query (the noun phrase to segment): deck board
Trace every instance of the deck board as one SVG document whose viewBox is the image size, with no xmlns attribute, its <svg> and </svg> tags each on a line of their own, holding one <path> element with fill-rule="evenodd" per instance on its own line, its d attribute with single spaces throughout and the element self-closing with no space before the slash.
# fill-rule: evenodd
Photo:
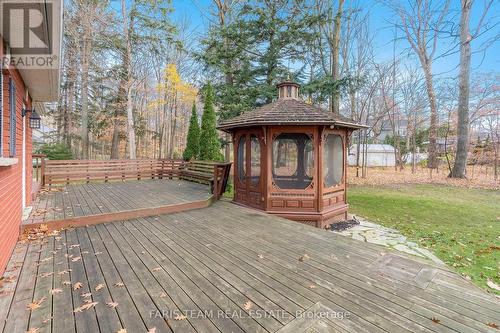
<svg viewBox="0 0 500 333">
<path fill-rule="evenodd" d="M 70 184 L 56 188 L 46 189 L 41 192 L 33 204 L 34 208 L 29 218 L 22 222 L 21 229 L 25 230 L 38 227 L 42 224 L 46 224 L 51 229 L 58 229 L 68 227 L 74 227 L 121 220 L 143 216 L 150 216 L 161 213 L 179 212 L 188 209 L 205 207 L 211 204 L 212 195 L 206 185 L 179 180 L 158 180 L 122 181 L 103 183 L 92 183 Z"/>
<path fill-rule="evenodd" d="M 0 322 L 0 333 L 24 332 L 29 328 L 39 328 L 41 332 L 115 332 L 124 327 L 129 332 L 146 332 L 155 327 L 157 332 L 299 332 L 497 332 L 490 324 L 500 324 L 500 302 L 447 268 L 375 245 L 361 242 L 224 202 L 218 202 L 210 207 L 173 214 L 140 218 L 61 231 L 60 235 L 25 244 L 19 243 L 8 267 L 14 268 L 21 260 L 24 265 L 11 271 L 19 277 L 13 294 L 0 295 L 0 319 L 6 318 L 4 326 Z M 122 187 L 114 189 L 90 184 L 84 187 L 67 188 L 59 197 L 50 198 L 55 206 L 71 205 L 71 214 L 91 214 L 129 209 L 143 200 L 156 205 L 162 200 L 190 200 L 189 195 L 173 192 L 163 195 L 153 182 L 145 181 L 143 197 L 134 197 L 131 188 Z M 345 318 L 331 317 L 309 319 L 302 314 L 312 314 L 318 311 L 345 314 Z M 85 298 L 98 302 L 96 307 L 74 314 L 73 309 L 85 303 Z M 48 297 L 40 308 L 30 312 L 25 308 L 29 303 L 43 297 Z M 110 300 L 119 303 L 116 308 L 105 306 Z M 76 282 L 82 282 L 81 289 L 72 290 Z M 50 295 L 50 289 L 62 289 L 60 293 Z M 89 297 L 81 297 L 86 292 L 93 294 Z M 60 211 L 55 211 L 54 216 L 63 215 Z M 95 291 L 100 283 L 105 287 Z"/>
</svg>

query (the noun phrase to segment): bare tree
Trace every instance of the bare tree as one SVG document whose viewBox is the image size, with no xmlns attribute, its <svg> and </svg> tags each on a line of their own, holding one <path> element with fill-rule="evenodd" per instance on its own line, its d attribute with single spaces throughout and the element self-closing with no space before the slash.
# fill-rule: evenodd
<svg viewBox="0 0 500 333">
<path fill-rule="evenodd" d="M 449 177 L 456 178 L 466 178 L 466 169 L 469 140 L 469 109 L 470 87 L 471 46 L 471 41 L 479 35 L 484 19 L 494 0 L 487 1 L 483 12 L 476 29 L 472 35 L 470 29 L 470 18 L 473 0 L 461 0 L 460 40 L 460 61 L 459 84 L 459 94 L 457 114 L 457 144 L 455 161 Z"/>
<path fill-rule="evenodd" d="M 437 140 L 438 112 L 436 102 L 436 96 L 434 88 L 432 66 L 438 46 L 438 36 L 445 23 L 445 18 L 448 12 L 449 0 L 440 1 L 432 0 L 418 0 L 409 2 L 408 6 L 390 4 L 402 23 L 400 27 L 403 32 L 413 51 L 417 56 L 424 74 L 430 110 L 429 142 L 428 155 L 428 168 L 437 168 Z"/>
<path fill-rule="evenodd" d="M 343 9 L 344 0 L 338 0 L 338 6 L 337 11 L 334 20 L 333 25 L 333 29 L 331 39 L 331 73 L 334 83 L 340 79 L 340 66 L 339 62 L 340 40 L 341 20 Z M 340 92 L 337 88 L 333 94 L 331 98 L 331 111 L 336 114 L 339 114 L 340 96 Z"/>
<path fill-rule="evenodd" d="M 126 51 L 124 55 L 124 63 L 126 74 L 125 86 L 126 100 L 127 128 L 127 132 L 129 155 L 129 159 L 136 159 L 136 140 L 135 135 L 134 122 L 132 98 L 132 51 L 132 44 L 130 36 L 128 17 L 125 0 L 121 0 L 121 4 L 123 31 L 124 36 L 126 45 Z"/>
</svg>

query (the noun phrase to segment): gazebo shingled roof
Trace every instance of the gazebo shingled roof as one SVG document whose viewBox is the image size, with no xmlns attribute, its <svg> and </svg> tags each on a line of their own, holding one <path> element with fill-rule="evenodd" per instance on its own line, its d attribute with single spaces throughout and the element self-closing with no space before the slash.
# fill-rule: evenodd
<svg viewBox="0 0 500 333">
<path fill-rule="evenodd" d="M 328 125 L 326 126 L 337 125 L 341 127 L 356 129 L 364 128 L 364 126 L 356 123 L 354 120 L 330 112 L 297 99 L 277 99 L 276 101 L 240 115 L 220 122 L 218 128 L 225 131 L 235 128 L 254 126 L 271 125 Z"/>
</svg>

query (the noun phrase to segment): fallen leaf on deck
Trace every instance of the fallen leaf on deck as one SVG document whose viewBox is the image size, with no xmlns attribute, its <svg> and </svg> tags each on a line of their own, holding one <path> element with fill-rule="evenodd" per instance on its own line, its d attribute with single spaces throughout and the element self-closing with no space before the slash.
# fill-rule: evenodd
<svg viewBox="0 0 500 333">
<path fill-rule="evenodd" d="M 153 268 L 152 271 L 155 272 L 161 270 L 161 267 L 155 267 L 157 268 Z"/>
<path fill-rule="evenodd" d="M 500 291 L 500 286 L 499 286 L 490 279 L 487 279 L 487 286 L 498 291 Z"/>
<path fill-rule="evenodd" d="M 119 333 L 127 333 L 126 329 L 123 328 L 118 331 L 116 332 Z"/>
<path fill-rule="evenodd" d="M 258 257 L 259 259 L 263 259 L 265 257 L 261 254 L 259 254 Z"/>
<path fill-rule="evenodd" d="M 28 333 L 37 333 L 39 332 L 39 328 L 32 328 L 27 331 L 25 332 Z"/>
<path fill-rule="evenodd" d="M 43 273 L 38 275 L 38 277 L 42 278 L 47 277 L 49 277 L 53 275 L 53 272 L 46 272 L 48 273 Z"/>
<path fill-rule="evenodd" d="M 53 316 L 49 317 L 43 320 L 42 323 L 45 324 L 49 322 L 53 319 Z"/>
<path fill-rule="evenodd" d="M 71 259 L 72 262 L 76 262 L 82 259 L 80 258 L 82 257 L 75 257 Z"/>
<path fill-rule="evenodd" d="M 118 282 L 113 285 L 116 287 L 120 287 L 124 286 L 124 283 L 120 282 Z"/>
<path fill-rule="evenodd" d="M 70 249 L 78 247 L 80 247 L 80 244 L 73 244 L 69 246 Z"/>
<path fill-rule="evenodd" d="M 301 262 L 305 262 L 304 261 L 309 259 L 311 257 L 307 254 L 302 255 L 300 258 L 299 256 L 299 261 Z"/>
<path fill-rule="evenodd" d="M 245 302 L 243 306 L 245 310 L 250 310 L 252 308 L 253 304 L 251 301 L 246 301 L 248 302 Z"/>
<path fill-rule="evenodd" d="M 103 253 L 104 252 L 96 252 L 93 254 L 98 255 L 99 255 Z"/>
<path fill-rule="evenodd" d="M 118 304 L 117 302 L 110 302 L 106 303 L 107 306 L 111 308 L 115 308 L 119 305 Z"/>
<path fill-rule="evenodd" d="M 59 275 L 63 275 L 68 273 L 72 270 L 70 269 L 66 269 L 68 270 L 64 270 L 57 273 Z"/>
<path fill-rule="evenodd" d="M 98 291 L 104 288 L 106 286 L 103 284 L 99 284 L 95 287 L 95 291 Z"/>
<path fill-rule="evenodd" d="M 73 286 L 73 290 L 75 290 L 79 289 L 84 285 L 80 282 L 76 282 Z"/>
<path fill-rule="evenodd" d="M 162 298 L 168 297 L 167 296 L 167 294 L 165 293 L 161 293 L 159 297 Z"/>
<path fill-rule="evenodd" d="M 57 288 L 55 289 L 51 289 L 50 292 L 52 295 L 61 293 L 64 291 L 61 289 Z"/>
<path fill-rule="evenodd" d="M 311 289 L 315 289 L 316 287 L 316 285 L 312 284 L 313 285 L 309 285 L 310 290 Z"/>
<path fill-rule="evenodd" d="M 46 257 L 48 258 L 40 259 L 39 262 L 40 263 L 52 260 L 54 258 L 50 257 Z"/>
<path fill-rule="evenodd" d="M 72 285 L 71 284 L 71 282 L 69 281 L 63 281 L 62 284 L 66 286 Z"/>
<path fill-rule="evenodd" d="M 91 297 L 92 294 L 90 293 L 82 293 L 81 296 L 82 297 L 84 298 Z"/>
<path fill-rule="evenodd" d="M 494 328 L 498 330 L 499 329 L 499 325 L 495 323 L 490 322 L 490 323 L 485 324 L 490 327 Z"/>
<path fill-rule="evenodd" d="M 12 275 L 11 276 L 5 277 L 2 279 L 2 283 L 11 283 L 16 281 L 16 276 Z"/>
<path fill-rule="evenodd" d="M 7 290 L 1 290 L 0 293 L 0 297 L 3 296 L 7 295 L 12 294 L 14 293 L 15 289 L 9 289 Z"/>
<path fill-rule="evenodd" d="M 174 320 L 185 320 L 187 317 L 181 314 L 182 315 L 176 315 L 174 318 Z"/>
<path fill-rule="evenodd" d="M 88 302 L 90 303 L 85 303 L 79 307 L 78 307 L 72 312 L 76 313 L 91 309 L 91 308 L 96 306 L 99 303 L 97 302 Z"/>
<path fill-rule="evenodd" d="M 434 317 L 430 319 L 432 320 L 432 321 L 437 324 L 440 323 L 440 320 Z"/>
<path fill-rule="evenodd" d="M 33 310 L 38 309 L 41 305 L 46 299 L 46 297 L 42 297 L 42 298 L 31 303 L 27 306 L 29 310 Z"/>
<path fill-rule="evenodd" d="M 151 328 L 150 331 L 149 329 L 147 333 L 156 333 L 156 327 Z"/>
</svg>

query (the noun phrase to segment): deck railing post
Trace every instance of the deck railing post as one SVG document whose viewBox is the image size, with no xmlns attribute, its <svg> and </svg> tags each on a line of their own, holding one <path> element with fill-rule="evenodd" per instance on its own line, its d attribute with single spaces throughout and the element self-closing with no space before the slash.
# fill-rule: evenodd
<svg viewBox="0 0 500 333">
<path fill-rule="evenodd" d="M 221 197 L 219 195 L 219 191 L 218 172 L 218 164 L 214 164 L 214 169 L 213 174 L 214 172 L 213 181 L 213 193 L 216 200 L 217 200 Z"/>
<path fill-rule="evenodd" d="M 40 172 L 41 186 L 44 187 L 45 185 L 45 168 L 46 164 L 45 159 L 46 155 L 40 154 L 42 155 L 38 155 L 40 158 L 41 164 L 40 168 Z"/>
</svg>

